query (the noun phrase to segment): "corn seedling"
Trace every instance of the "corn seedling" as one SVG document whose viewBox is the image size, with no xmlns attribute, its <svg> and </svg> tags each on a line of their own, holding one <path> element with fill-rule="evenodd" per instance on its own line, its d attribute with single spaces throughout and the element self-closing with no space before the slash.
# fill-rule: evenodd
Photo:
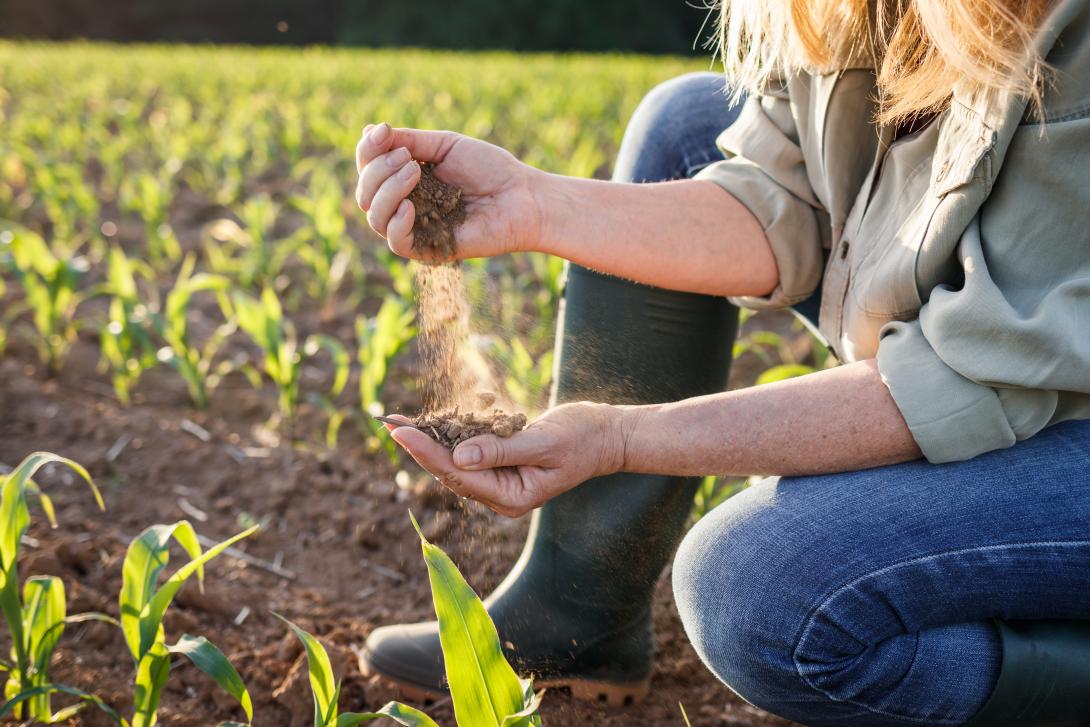
<svg viewBox="0 0 1090 727">
<path fill-rule="evenodd" d="M 181 248 L 169 222 L 169 210 L 171 187 L 168 177 L 160 178 L 148 172 L 143 172 L 126 179 L 121 187 L 120 202 L 122 210 L 135 214 L 143 221 L 146 234 L 146 246 L 152 262 L 156 267 L 175 262 L 181 258 Z"/>
<path fill-rule="evenodd" d="M 164 616 L 178 590 L 194 573 L 203 583 L 203 566 L 233 544 L 257 531 L 257 527 L 252 527 L 202 552 L 196 533 L 188 521 L 180 521 L 171 525 L 154 525 L 143 531 L 129 546 L 123 565 L 123 583 L 119 598 L 122 632 L 136 668 L 133 715 L 126 727 L 152 727 L 156 722 L 161 693 L 169 675 L 172 654 L 184 655 L 239 701 L 248 717 L 252 721 L 252 702 L 236 670 L 219 650 L 203 638 L 185 635 L 174 645 L 167 645 L 163 623 Z M 158 578 L 169 562 L 169 544 L 173 538 L 191 559 L 178 569 L 159 587 Z"/>
<path fill-rule="evenodd" d="M 365 415 L 362 420 L 369 431 L 376 446 L 386 446 L 387 455 L 395 465 L 398 457 L 396 446 L 385 437 L 379 437 L 381 426 L 370 417 L 384 413 L 381 401 L 381 391 L 392 360 L 416 334 L 416 329 L 413 325 L 414 311 L 402 298 L 392 296 L 385 299 L 375 317 L 369 319 L 361 316 L 356 319 L 357 359 L 360 367 L 359 382 L 360 405 Z"/>
<path fill-rule="evenodd" d="M 203 273 L 193 274 L 195 262 L 191 255 L 184 259 L 173 287 L 166 298 L 163 311 L 155 317 L 157 331 L 167 345 L 157 352 L 157 359 L 174 367 L 185 381 L 192 402 L 199 408 L 207 407 L 210 393 L 228 371 L 232 368 L 229 362 L 224 362 L 213 370 L 213 362 L 226 337 L 235 330 L 235 324 L 227 322 L 218 327 L 202 346 L 194 343 L 189 327 L 187 317 L 194 295 L 203 291 L 212 291 L 221 296 L 231 285 L 226 277 Z M 225 301 L 221 299 L 221 307 L 225 307 Z"/>
<path fill-rule="evenodd" d="M 100 339 L 103 361 L 110 369 L 113 386 L 119 401 L 125 406 L 129 403 L 131 390 L 145 370 L 156 364 L 156 350 L 150 335 L 151 322 L 149 307 L 140 299 L 136 272 L 140 272 L 143 278 L 150 281 L 154 273 L 140 261 L 130 260 L 120 248 L 115 246 L 108 252 L 107 281 L 102 290 L 110 297 L 107 322 L 100 330 Z M 149 290 L 154 292 L 154 285 L 148 285 Z"/>
<path fill-rule="evenodd" d="M 315 637 L 282 616 L 274 613 L 279 618 L 286 623 L 303 645 L 307 659 L 309 678 L 314 705 L 314 727 L 350 727 L 382 717 L 389 717 L 404 725 L 424 727 L 437 727 L 433 721 L 426 715 L 410 707 L 392 702 L 377 713 L 339 713 L 338 706 L 341 684 L 335 677 L 327 651 Z"/>
<path fill-rule="evenodd" d="M 531 355 L 521 339 L 517 338 L 508 339 L 496 338 L 491 341 L 492 356 L 506 373 L 504 384 L 508 396 L 523 410 L 532 410 L 542 405 L 547 397 L 552 378 L 553 352 L 551 348 L 536 358 Z"/>
<path fill-rule="evenodd" d="M 77 617 L 67 617 L 63 583 L 56 577 L 35 577 L 27 580 L 20 595 L 17 561 L 22 538 L 30 523 L 27 495 L 36 496 L 52 526 L 57 527 L 52 501 L 32 479 L 43 465 L 54 462 L 65 464 L 76 472 L 87 482 L 100 508 L 104 506 L 100 494 L 84 467 L 72 461 L 49 453 L 38 452 L 27 457 L 9 474 L 3 478 L 0 493 L 0 576 L 0 605 L 11 636 L 11 662 L 2 664 L 7 676 L 4 691 L 5 704 L 0 715 L 12 710 L 16 718 L 27 718 L 49 723 L 63 721 L 79 710 L 83 703 L 53 713 L 51 706 L 48 671 L 51 657 L 66 623 L 93 618 L 108 618 L 98 614 L 82 614 Z"/>
<path fill-rule="evenodd" d="M 93 233 L 80 228 L 99 217 L 99 202 L 90 183 L 85 179 L 80 165 L 62 162 L 46 163 L 39 159 L 29 167 L 32 197 L 40 202 L 50 223 L 50 238 L 54 244 L 64 246 L 63 250 L 58 250 L 59 256 L 66 257 L 88 241 Z M 76 142 L 73 125 L 66 124 L 59 128 L 51 129 L 49 133 L 58 135 L 58 141 L 69 134 L 68 142 Z"/>
<path fill-rule="evenodd" d="M 415 289 L 412 270 L 405 260 L 397 256 L 387 247 L 380 247 L 376 254 L 377 259 L 390 277 L 390 287 L 402 300 L 412 300 L 415 295 Z"/>
<path fill-rule="evenodd" d="M 315 356 L 322 350 L 327 351 L 334 362 L 334 378 L 327 396 L 331 402 L 343 391 L 349 377 L 349 357 L 341 343 L 330 336 L 320 335 L 309 336 L 300 352 L 294 325 L 285 317 L 278 298 L 271 288 L 265 288 L 259 300 L 240 292 L 232 296 L 235 317 L 239 326 L 263 352 L 262 371 L 277 386 L 280 417 L 292 427 L 299 399 L 300 375 L 304 358 Z"/>
<path fill-rule="evenodd" d="M 490 727 L 528 727 L 541 724 L 538 709 L 543 693 L 534 693 L 531 680 L 521 680 L 504 657 L 497 631 L 483 604 L 447 555 L 425 538 L 415 518 L 409 515 L 420 538 L 424 558 L 427 565 L 446 669 L 446 673 L 456 718 L 460 725 Z"/>
<path fill-rule="evenodd" d="M 25 309 L 29 309 L 36 334 L 33 340 L 41 359 L 54 374 L 59 372 L 69 348 L 76 336 L 78 326 L 75 320 L 76 309 L 85 296 L 77 287 L 87 269 L 87 260 L 81 256 L 55 254 L 41 236 L 24 228 L 11 228 L 0 232 L 10 250 L 15 275 L 23 290 Z"/>
<path fill-rule="evenodd" d="M 534 693 L 531 680 L 521 680 L 504 658 L 497 632 L 481 601 L 443 551 L 426 540 L 414 518 L 412 522 L 420 537 L 429 574 L 450 690 L 458 724 L 467 727 L 529 727 L 541 724 L 538 710 L 543 693 Z M 400 703 L 392 701 L 374 713 L 338 713 L 338 702 L 341 686 L 336 679 L 324 647 L 310 634 L 280 616 L 304 645 L 313 697 L 315 727 L 353 727 L 366 721 L 387 718 L 407 727 L 439 727 L 426 713 Z"/>
<path fill-rule="evenodd" d="M 230 277 L 246 290 L 258 287 L 275 287 L 286 259 L 290 252 L 290 245 L 277 243 L 273 238 L 273 231 L 279 212 L 279 206 L 267 195 L 258 195 L 247 200 L 237 212 L 243 223 L 241 228 L 231 220 L 219 220 L 209 228 L 211 240 L 205 244 L 205 254 L 210 268 L 213 272 Z"/>
<path fill-rule="evenodd" d="M 340 287 L 349 269 L 353 248 L 346 236 L 345 218 L 341 208 L 346 195 L 335 177 L 321 169 L 315 169 L 311 176 L 308 192 L 305 196 L 297 195 L 292 198 L 292 204 L 307 217 L 309 224 L 295 239 L 294 253 L 309 269 L 306 286 L 308 294 L 325 305 L 329 303 L 332 296 Z"/>
</svg>

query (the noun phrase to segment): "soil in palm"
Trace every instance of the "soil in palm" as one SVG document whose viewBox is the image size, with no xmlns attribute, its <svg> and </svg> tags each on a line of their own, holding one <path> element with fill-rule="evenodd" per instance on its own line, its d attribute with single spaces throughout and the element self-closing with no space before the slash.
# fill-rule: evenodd
<svg viewBox="0 0 1090 727">
<path fill-rule="evenodd" d="M 413 227 L 413 249 L 425 255 L 430 259 L 451 260 L 456 252 L 455 230 L 465 220 L 466 212 L 461 189 L 446 183 L 436 177 L 431 164 L 421 163 L 420 181 L 408 197 L 415 207 L 415 221 Z"/>
<path fill-rule="evenodd" d="M 491 434 L 505 438 L 525 428 L 527 421 L 526 415 L 522 413 L 509 414 L 499 409 L 487 410 L 495 400 L 495 395 L 488 392 L 483 392 L 477 396 L 483 410 L 478 412 L 460 411 L 458 407 L 448 410 L 430 413 L 425 412 L 413 419 L 413 425 L 430 436 L 439 443 L 453 450 L 459 443 L 483 434 Z"/>
</svg>

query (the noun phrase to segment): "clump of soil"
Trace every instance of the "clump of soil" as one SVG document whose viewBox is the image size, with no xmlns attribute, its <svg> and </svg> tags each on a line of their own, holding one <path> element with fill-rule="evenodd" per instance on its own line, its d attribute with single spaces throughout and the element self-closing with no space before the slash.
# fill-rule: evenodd
<svg viewBox="0 0 1090 727">
<path fill-rule="evenodd" d="M 413 228 L 413 249 L 425 253 L 437 259 L 446 260 L 454 257 L 455 249 L 454 230 L 464 221 L 466 214 L 461 190 L 438 179 L 435 175 L 431 164 L 421 163 L 420 181 L 408 197 L 415 207 L 415 220 Z"/>
<path fill-rule="evenodd" d="M 430 436 L 439 443 L 453 450 L 459 443 L 483 434 L 492 434 L 505 438 L 525 428 L 527 421 L 526 415 L 522 413 L 507 413 L 497 408 L 487 413 L 462 412 L 456 407 L 450 410 L 421 414 L 413 419 L 413 425 Z"/>
</svg>

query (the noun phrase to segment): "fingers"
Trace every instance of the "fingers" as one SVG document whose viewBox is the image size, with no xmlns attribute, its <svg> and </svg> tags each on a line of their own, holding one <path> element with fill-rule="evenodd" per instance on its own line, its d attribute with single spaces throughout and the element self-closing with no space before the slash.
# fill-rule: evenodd
<svg viewBox="0 0 1090 727">
<path fill-rule="evenodd" d="M 391 219 L 398 210 L 400 206 L 419 181 L 420 175 L 420 166 L 414 161 L 410 161 L 382 183 L 372 201 L 367 214 L 368 221 L 372 228 L 382 236 L 387 237 L 387 228 Z"/>
<path fill-rule="evenodd" d="M 396 174 L 412 159 L 408 150 L 403 147 L 398 147 L 373 159 L 364 165 L 359 175 L 356 191 L 356 199 L 361 210 L 368 211 L 371 207 L 375 196 L 383 183 Z"/>
<path fill-rule="evenodd" d="M 460 496 L 478 499 L 486 503 L 492 499 L 495 487 L 490 484 L 487 473 L 476 473 L 462 472 L 455 466 L 449 450 L 436 442 L 426 434 L 412 427 L 398 427 L 391 430 L 391 437 L 409 453 L 418 464 L 434 476 L 444 485 Z"/>
<path fill-rule="evenodd" d="M 393 131 L 386 122 L 376 125 L 366 127 L 356 148 L 357 172 L 362 171 L 363 167 L 370 161 L 394 147 L 393 140 Z"/>
<path fill-rule="evenodd" d="M 415 220 L 415 209 L 413 203 L 407 199 L 401 201 L 396 211 L 387 226 L 386 236 L 390 249 L 396 254 L 403 257 L 408 257 L 412 255 L 413 239 L 412 231 Z"/>
<path fill-rule="evenodd" d="M 468 470 L 478 470 L 525 465 L 541 464 L 542 457 L 549 452 L 553 443 L 548 435 L 539 430 L 529 429 L 504 438 L 489 434 L 471 438 L 458 445 L 453 452 L 453 461 L 458 467 Z"/>
<path fill-rule="evenodd" d="M 386 122 L 375 125 L 370 124 L 365 127 L 356 148 L 357 171 L 361 172 L 366 164 L 378 156 L 398 147 L 406 147 L 413 158 L 423 162 L 441 163 L 460 136 L 454 132 L 411 129 L 406 128 L 392 129 Z"/>
<path fill-rule="evenodd" d="M 397 428 L 402 424 L 407 425 L 411 425 L 411 420 L 406 416 L 397 414 L 393 414 L 385 418 L 397 420 L 398 424 L 387 422 L 382 422 L 387 431 L 392 431 Z"/>
</svg>

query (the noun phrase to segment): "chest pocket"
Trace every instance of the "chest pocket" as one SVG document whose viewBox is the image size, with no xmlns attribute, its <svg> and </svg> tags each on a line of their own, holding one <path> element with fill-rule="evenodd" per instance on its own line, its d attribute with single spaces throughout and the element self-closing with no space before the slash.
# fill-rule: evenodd
<svg viewBox="0 0 1090 727">
<path fill-rule="evenodd" d="M 955 247 L 968 219 L 959 213 L 975 209 L 987 193 L 985 159 L 994 136 L 970 110 L 957 106 L 936 118 L 929 127 L 892 145 L 883 160 L 876 186 L 854 237 L 865 248 L 853 259 L 851 295 L 856 306 L 879 320 L 908 320 L 915 318 L 931 290 L 938 284 L 953 282 Z"/>
</svg>

